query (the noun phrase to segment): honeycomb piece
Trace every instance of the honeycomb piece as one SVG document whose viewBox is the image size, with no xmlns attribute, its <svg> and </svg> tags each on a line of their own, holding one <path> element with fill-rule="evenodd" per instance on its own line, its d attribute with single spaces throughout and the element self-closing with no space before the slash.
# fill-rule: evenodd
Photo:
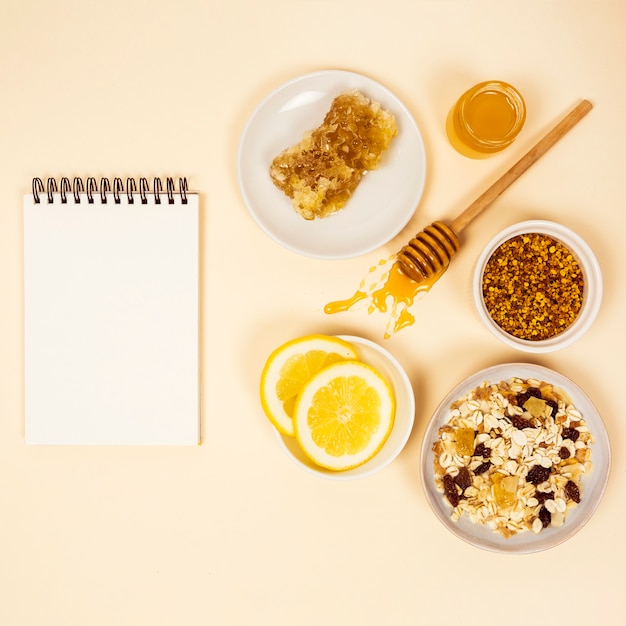
<svg viewBox="0 0 626 626">
<path fill-rule="evenodd" d="M 358 89 L 338 94 L 334 100 L 322 123 L 318 128 L 305 132 L 301 142 L 286 149 L 275 158 L 270 167 L 270 175 L 275 185 L 291 198 L 294 209 L 306 220 L 325 217 L 342 209 L 358 185 L 364 173 L 377 168 L 383 155 L 399 131 L 393 114 L 381 108 L 380 104 L 364 96 Z"/>
</svg>

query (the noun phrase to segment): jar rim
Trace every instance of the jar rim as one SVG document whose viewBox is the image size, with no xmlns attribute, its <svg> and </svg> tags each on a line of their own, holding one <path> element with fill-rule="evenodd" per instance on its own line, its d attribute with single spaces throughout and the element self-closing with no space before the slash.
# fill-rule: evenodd
<svg viewBox="0 0 626 626">
<path fill-rule="evenodd" d="M 512 85 L 504 81 L 491 80 L 479 83 L 468 90 L 460 97 L 457 112 L 458 123 L 476 144 L 486 149 L 499 150 L 509 145 L 517 136 L 525 123 L 526 115 L 526 108 L 524 100 L 519 91 Z M 515 116 L 514 122 L 508 131 L 501 137 L 494 139 L 489 139 L 479 136 L 468 122 L 465 114 L 467 108 L 475 98 L 489 91 L 504 94 L 510 104 Z"/>
</svg>

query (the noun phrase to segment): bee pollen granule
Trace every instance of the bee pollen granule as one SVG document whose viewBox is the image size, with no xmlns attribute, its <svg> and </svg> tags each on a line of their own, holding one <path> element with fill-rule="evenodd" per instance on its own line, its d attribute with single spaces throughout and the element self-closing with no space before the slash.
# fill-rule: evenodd
<svg viewBox="0 0 626 626">
<path fill-rule="evenodd" d="M 515 236 L 501 244 L 490 257 L 483 272 L 482 283 L 482 293 L 485 306 L 494 322 L 506 332 L 520 339 L 534 341 L 549 339 L 563 332 L 575 321 L 583 303 L 584 280 L 582 271 L 576 259 L 567 247 L 552 237 L 541 233 L 528 233 Z"/>
</svg>

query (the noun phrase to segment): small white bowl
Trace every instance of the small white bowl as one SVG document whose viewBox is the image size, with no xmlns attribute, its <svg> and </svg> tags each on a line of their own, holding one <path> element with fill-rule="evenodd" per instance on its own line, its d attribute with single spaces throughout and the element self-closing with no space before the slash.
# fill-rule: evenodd
<svg viewBox="0 0 626 626">
<path fill-rule="evenodd" d="M 462 540 L 476 547 L 489 551 L 511 554 L 526 554 L 542 551 L 563 543 L 581 530 L 594 514 L 606 490 L 611 466 L 611 450 L 608 435 L 603 421 L 594 404 L 582 389 L 568 378 L 548 368 L 526 363 L 506 363 L 479 371 L 462 381 L 449 392 L 436 409 L 425 432 L 421 450 L 421 474 L 423 489 L 429 504 L 435 515 L 448 530 Z M 439 439 L 439 428 L 448 422 L 450 415 L 450 405 L 487 380 L 492 383 L 508 380 L 513 377 L 528 379 L 537 379 L 551 384 L 563 391 L 581 413 L 595 441 L 592 445 L 592 457 L 593 469 L 588 476 L 583 477 L 583 495 L 580 504 L 570 510 L 562 526 L 547 528 L 538 534 L 528 531 L 521 532 L 508 539 L 486 526 L 473 522 L 465 515 L 456 522 L 451 519 L 451 508 L 436 487 L 435 481 L 433 444 Z"/>
<path fill-rule="evenodd" d="M 388 381 L 395 395 L 396 409 L 394 422 L 391 433 L 381 449 L 372 459 L 360 466 L 346 471 L 335 471 L 318 466 L 307 457 L 294 437 L 285 436 L 275 430 L 278 442 L 290 458 L 305 471 L 321 477 L 337 480 L 351 480 L 371 475 L 387 466 L 397 457 L 404 447 L 412 431 L 415 415 L 415 399 L 412 385 L 405 371 L 397 360 L 386 350 L 374 342 L 361 337 L 341 335 L 338 337 L 351 343 L 355 346 L 361 360 L 377 369 Z"/>
<path fill-rule="evenodd" d="M 560 224 L 543 220 L 530 220 L 512 225 L 501 232 L 490 241 L 479 256 L 476 266 L 473 281 L 474 300 L 479 315 L 487 327 L 493 334 L 510 347 L 526 352 L 543 353 L 554 351 L 566 347 L 580 338 L 590 327 L 594 321 L 601 305 L 603 286 L 600 266 L 592 250 L 580 236 L 570 229 Z M 501 244 L 514 237 L 525 233 L 538 233 L 547 235 L 563 244 L 575 257 L 582 271 L 584 283 L 583 292 L 583 303 L 575 321 L 563 332 L 551 338 L 535 341 L 518 338 L 507 332 L 495 323 L 488 311 L 483 299 L 482 288 L 484 269 L 491 256 Z"/>
</svg>

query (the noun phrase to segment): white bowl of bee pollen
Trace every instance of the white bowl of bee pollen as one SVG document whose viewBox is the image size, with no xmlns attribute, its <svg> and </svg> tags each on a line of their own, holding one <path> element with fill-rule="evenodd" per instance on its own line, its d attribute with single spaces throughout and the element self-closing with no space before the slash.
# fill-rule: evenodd
<svg viewBox="0 0 626 626">
<path fill-rule="evenodd" d="M 376 343 L 362 337 L 339 335 L 338 337 L 353 344 L 361 360 L 375 368 L 389 383 L 395 396 L 396 408 L 392 430 L 382 447 L 373 458 L 362 465 L 345 471 L 335 471 L 319 466 L 309 459 L 298 443 L 295 437 L 286 436 L 274 430 L 280 445 L 293 462 L 308 473 L 325 478 L 342 481 L 357 479 L 371 475 L 383 469 L 396 459 L 404 447 L 412 431 L 415 415 L 415 400 L 413 388 L 409 378 L 402 366 L 388 351 Z"/>
<path fill-rule="evenodd" d="M 499 339 L 510 347 L 529 353 L 547 353 L 569 346 L 587 332 L 597 316 L 601 304 L 603 287 L 600 265 L 588 244 L 575 232 L 559 223 L 543 220 L 530 220 L 515 224 L 503 230 L 485 246 L 477 261 L 473 281 L 474 300 L 478 314 L 489 330 Z M 515 335 L 501 327 L 494 319 L 485 301 L 483 289 L 485 270 L 491 258 L 502 245 L 516 237 L 527 234 L 543 235 L 559 243 L 571 253 L 581 270 L 583 282 L 582 303 L 572 323 L 559 333 L 547 338 L 531 340 Z"/>
</svg>

